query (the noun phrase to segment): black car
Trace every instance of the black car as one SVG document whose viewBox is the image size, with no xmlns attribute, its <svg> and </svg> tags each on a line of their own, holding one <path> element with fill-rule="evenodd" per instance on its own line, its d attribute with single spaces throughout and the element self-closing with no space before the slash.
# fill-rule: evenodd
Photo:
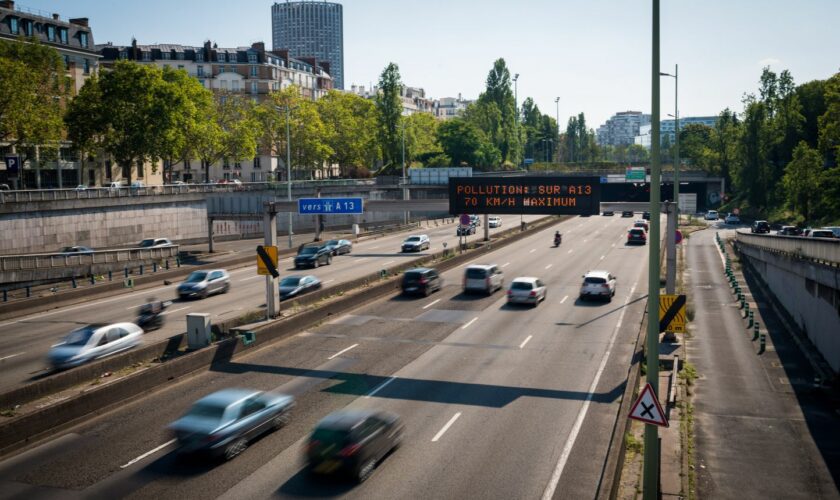
<svg viewBox="0 0 840 500">
<path fill-rule="evenodd" d="M 465 226 L 463 225 L 459 225 L 456 232 L 456 236 L 464 236 L 468 235 L 475 234 L 476 230 L 476 226 L 474 224 L 470 224 Z"/>
<path fill-rule="evenodd" d="M 332 253 L 330 249 L 325 246 L 312 246 L 304 246 L 300 248 L 297 255 L 294 259 L 294 264 L 296 269 L 304 267 L 312 267 L 316 268 L 322 264 L 330 265 L 331 261 L 331 257 Z"/>
<path fill-rule="evenodd" d="M 330 240 L 326 241 L 324 245 L 330 250 L 332 255 L 335 256 L 345 254 L 350 254 L 352 251 L 352 244 L 349 240 L 341 239 L 336 240 Z"/>
<path fill-rule="evenodd" d="M 366 481 L 379 462 L 400 445 L 404 428 L 398 415 L 382 411 L 360 410 L 343 410 L 328 415 L 318 423 L 309 438 L 305 450 L 309 472 L 316 474 L 344 474 L 360 482 Z"/>
<path fill-rule="evenodd" d="M 407 271 L 404 273 L 401 285 L 402 292 L 406 294 L 420 294 L 426 296 L 435 291 L 441 289 L 442 284 L 442 280 L 436 270 L 432 268 L 416 268 Z"/>
<path fill-rule="evenodd" d="M 614 216 L 614 211 L 612 210 L 605 210 L 602 215 L 605 216 Z"/>
<path fill-rule="evenodd" d="M 770 227 L 768 222 L 763 220 L 757 220 L 752 224 L 751 229 L 751 233 L 770 233 Z"/>
<path fill-rule="evenodd" d="M 649 211 L 644 211 L 642 215 L 642 218 L 645 220 L 650 220 L 651 215 Z"/>
<path fill-rule="evenodd" d="M 322 285 L 321 281 L 316 276 L 308 275 L 304 276 L 298 275 L 289 275 L 282 279 L 279 284 L 280 299 L 284 300 L 296 297 L 303 294 L 320 289 Z"/>
<path fill-rule="evenodd" d="M 793 236 L 800 236 L 804 233 L 802 229 L 795 226 L 783 226 L 777 233 L 778 235 Z"/>
<path fill-rule="evenodd" d="M 634 216 L 634 212 L 632 211 L 624 210 L 626 211 L 622 211 L 622 217 L 632 217 Z"/>
</svg>

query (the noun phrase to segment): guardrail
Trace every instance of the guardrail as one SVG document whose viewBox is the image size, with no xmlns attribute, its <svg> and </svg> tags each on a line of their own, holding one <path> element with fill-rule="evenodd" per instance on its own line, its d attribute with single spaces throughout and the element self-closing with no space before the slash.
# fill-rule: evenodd
<svg viewBox="0 0 840 500">
<path fill-rule="evenodd" d="M 748 245 L 765 249 L 774 252 L 787 254 L 799 259 L 816 261 L 840 266 L 840 240 L 764 234 L 756 234 L 737 231 L 737 240 L 739 244 Z"/>
<path fill-rule="evenodd" d="M 5 256 L 0 256 L 0 272 L 31 271 L 50 269 L 108 264 L 123 263 L 163 259 L 177 257 L 180 248 L 176 245 L 169 247 L 142 249 L 138 248 L 132 249 L 101 250 L 82 254 L 37 254 Z"/>
</svg>

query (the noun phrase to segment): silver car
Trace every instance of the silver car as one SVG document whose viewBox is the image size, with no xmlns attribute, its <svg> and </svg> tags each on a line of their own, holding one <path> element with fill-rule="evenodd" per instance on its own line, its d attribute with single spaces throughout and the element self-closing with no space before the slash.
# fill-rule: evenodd
<svg viewBox="0 0 840 500">
<path fill-rule="evenodd" d="M 81 364 L 121 352 L 139 345 L 142 341 L 143 330 L 138 326 L 132 323 L 118 323 L 114 324 L 91 324 L 74 330 L 65 337 L 63 341 L 53 346 L 49 351 L 48 359 L 53 368 L 58 369 L 72 368 Z"/>
<path fill-rule="evenodd" d="M 290 275 L 282 279 L 279 284 L 280 299 L 284 300 L 296 297 L 303 294 L 320 289 L 322 286 L 321 282 L 315 275 L 307 275 L 303 276 L 297 275 Z"/>
<path fill-rule="evenodd" d="M 581 300 L 594 297 L 604 299 L 609 303 L 616 292 L 616 277 L 607 271 L 601 270 L 593 270 L 583 275 L 583 282 L 581 286 L 579 296 Z"/>
<path fill-rule="evenodd" d="M 510 304 L 531 304 L 535 307 L 542 301 L 546 300 L 546 286 L 540 279 L 533 277 L 518 277 L 511 282 L 507 292 L 507 302 Z"/>
<path fill-rule="evenodd" d="M 504 287 L 504 276 L 500 268 L 493 263 L 488 265 L 470 265 L 465 270 L 463 284 L 463 290 L 465 293 L 473 291 L 478 291 L 490 294 Z"/>
<path fill-rule="evenodd" d="M 214 270 L 193 271 L 185 281 L 178 285 L 177 290 L 178 295 L 180 299 L 195 298 L 205 298 L 209 295 L 217 293 L 226 293 L 230 288 L 230 277 L 226 270 L 220 269 Z"/>
<path fill-rule="evenodd" d="M 288 423 L 290 411 L 294 405 L 294 398 L 288 395 L 245 389 L 228 388 L 211 394 L 195 402 L 186 414 L 168 426 L 175 435 L 182 453 L 206 453 L 212 456 L 223 456 L 227 461 L 244 452 L 251 440 L 268 431 L 282 427 Z"/>
</svg>

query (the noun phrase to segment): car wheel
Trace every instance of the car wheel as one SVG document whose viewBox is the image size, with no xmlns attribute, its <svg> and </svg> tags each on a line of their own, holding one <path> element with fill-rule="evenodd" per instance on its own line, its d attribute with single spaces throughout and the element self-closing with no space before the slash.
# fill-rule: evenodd
<svg viewBox="0 0 840 500">
<path fill-rule="evenodd" d="M 290 417 L 288 412 L 284 412 L 274 417 L 272 424 L 275 429 L 279 429 L 283 427 L 289 423 Z"/>
<path fill-rule="evenodd" d="M 369 478 L 373 471 L 376 465 L 376 459 L 371 458 L 362 465 L 359 469 L 357 473 L 357 482 L 362 483 Z"/>
<path fill-rule="evenodd" d="M 313 268 L 318 268 L 319 266 L 319 260 L 317 259 L 315 259 L 313 264 Z"/>
<path fill-rule="evenodd" d="M 224 455 L 225 460 L 231 460 L 244 451 L 248 448 L 248 443 L 245 438 L 241 438 L 236 440 L 231 443 L 225 448 Z"/>
<path fill-rule="evenodd" d="M 328 265 L 332 264 L 331 263 L 332 258 L 328 256 L 326 263 Z"/>
<path fill-rule="evenodd" d="M 206 299 L 208 296 L 208 291 L 206 288 L 201 292 L 200 297 L 202 299 Z"/>
<path fill-rule="evenodd" d="M 221 293 L 225 294 L 229 292 L 230 288 L 230 284 L 229 283 L 225 285 Z"/>
</svg>

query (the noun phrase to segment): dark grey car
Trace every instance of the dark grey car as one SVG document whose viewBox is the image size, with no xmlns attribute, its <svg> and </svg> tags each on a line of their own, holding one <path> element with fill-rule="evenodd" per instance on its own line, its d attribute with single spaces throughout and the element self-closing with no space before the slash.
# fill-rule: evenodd
<svg viewBox="0 0 840 500">
<path fill-rule="evenodd" d="M 219 293 L 227 293 L 230 288 L 230 278 L 228 273 L 224 270 L 220 269 L 215 270 L 199 271 L 195 271 L 190 274 L 185 281 L 178 285 L 177 290 L 178 295 L 180 299 L 197 298 L 205 298 L 209 295 Z"/>
<path fill-rule="evenodd" d="M 342 239 L 337 240 L 328 240 L 325 244 L 325 246 L 331 253 L 334 256 L 345 254 L 350 254 L 352 251 L 352 243 L 348 240 Z"/>
<path fill-rule="evenodd" d="M 296 269 L 304 267 L 311 267 L 316 268 L 323 264 L 330 265 L 332 253 L 326 246 L 316 246 L 304 246 L 300 248 L 297 255 L 294 259 L 294 265 Z"/>
<path fill-rule="evenodd" d="M 321 282 L 316 276 L 310 275 L 303 276 L 297 275 L 291 275 L 281 279 L 279 286 L 280 299 L 284 300 L 296 297 L 303 294 L 320 289 L 322 286 Z"/>
<path fill-rule="evenodd" d="M 204 453 L 214 456 L 223 456 L 226 460 L 230 460 L 245 450 L 251 440 L 265 432 L 282 427 L 288 422 L 290 409 L 294 406 L 294 398 L 288 395 L 245 389 L 231 389 L 222 389 L 195 402 L 186 414 L 167 427 L 174 432 L 182 453 Z"/>
</svg>

